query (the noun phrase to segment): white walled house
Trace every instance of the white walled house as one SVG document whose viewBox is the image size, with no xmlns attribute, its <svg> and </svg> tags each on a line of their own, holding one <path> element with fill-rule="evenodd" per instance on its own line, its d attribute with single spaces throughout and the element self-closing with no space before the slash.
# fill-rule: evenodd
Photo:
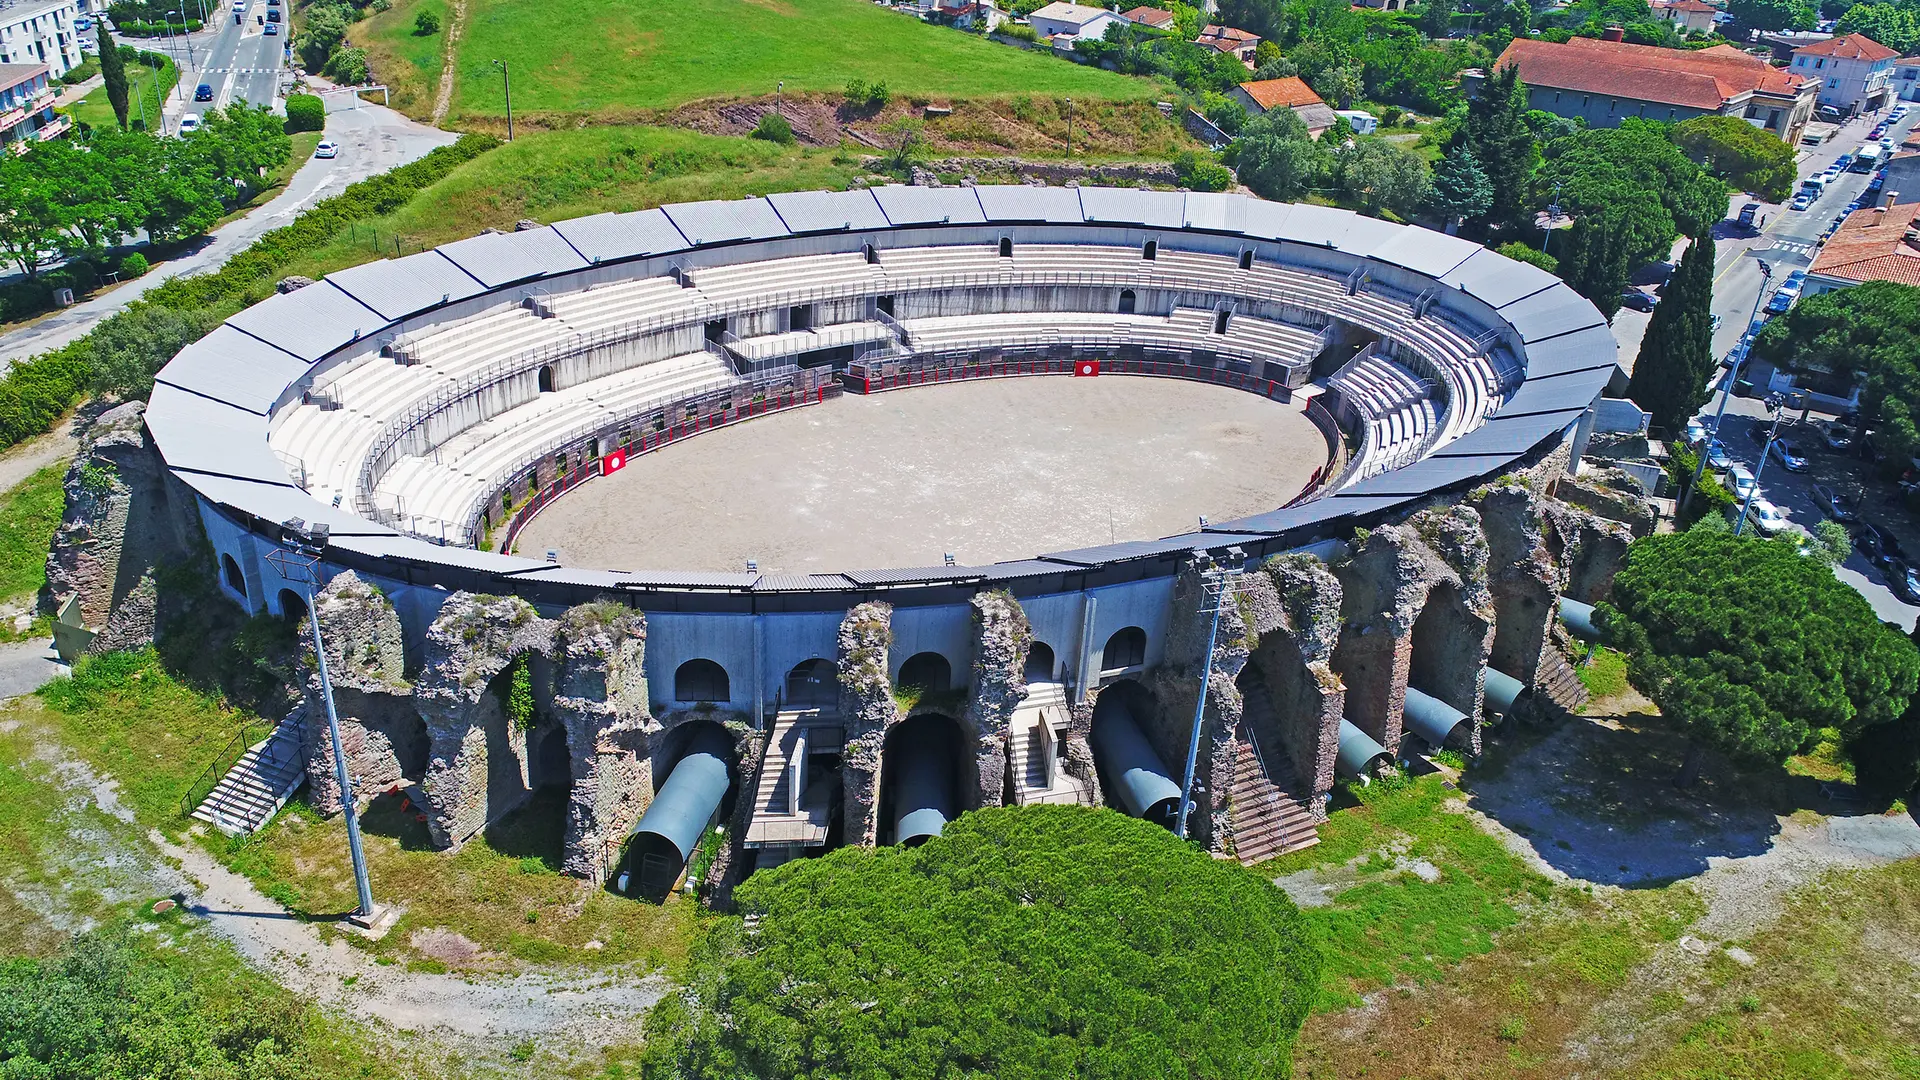
<svg viewBox="0 0 1920 1080">
<path fill-rule="evenodd" d="M 1070 50 L 1073 42 L 1083 39 L 1100 41 L 1109 25 L 1127 23 L 1126 19 L 1117 13 L 1104 8 L 1055 1 L 1028 15 L 1029 24 L 1040 39 L 1054 39 L 1056 48 L 1061 48 L 1063 38 L 1065 47 Z"/>
<path fill-rule="evenodd" d="M 1796 49 L 1789 70 L 1794 74 L 1822 80 L 1818 98 L 1819 104 L 1850 113 L 1872 111 L 1885 105 L 1891 95 L 1898 52 L 1860 34 L 1850 34 Z"/>
</svg>

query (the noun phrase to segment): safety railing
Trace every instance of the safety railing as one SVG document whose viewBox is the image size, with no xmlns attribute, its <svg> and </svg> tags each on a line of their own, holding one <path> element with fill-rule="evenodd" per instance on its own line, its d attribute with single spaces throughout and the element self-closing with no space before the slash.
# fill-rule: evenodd
<svg viewBox="0 0 1920 1080">
<path fill-rule="evenodd" d="M 866 395 L 899 388 L 987 378 L 1074 374 L 1081 364 L 1098 364 L 1098 373 L 1177 378 L 1212 383 L 1252 392 L 1279 401 L 1291 401 L 1291 392 L 1283 382 L 1229 369 L 1167 360 L 1126 359 L 1107 357 L 1095 360 L 1047 357 L 945 361 L 922 354 L 910 361 L 882 364 L 850 364 L 845 379 L 849 389 Z"/>
<path fill-rule="evenodd" d="M 214 789 L 225 775 L 247 752 L 253 745 L 271 733 L 275 727 L 263 720 L 252 719 L 245 721 L 214 758 L 189 785 L 183 794 L 179 806 L 179 815 L 187 818 Z"/>
</svg>

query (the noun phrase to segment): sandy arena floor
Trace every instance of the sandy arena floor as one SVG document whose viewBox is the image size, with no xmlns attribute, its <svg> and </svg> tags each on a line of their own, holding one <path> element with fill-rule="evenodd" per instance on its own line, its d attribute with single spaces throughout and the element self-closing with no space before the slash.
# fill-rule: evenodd
<svg viewBox="0 0 1920 1080">
<path fill-rule="evenodd" d="M 1155 538 L 1194 528 L 1201 514 L 1217 522 L 1276 508 L 1296 496 L 1326 459 L 1324 440 L 1298 405 L 1283 405 L 1234 389 L 1170 379 L 1110 376 L 1094 379 L 1047 377 L 958 383 L 840 399 L 712 432 L 635 459 L 619 474 L 591 481 L 541 513 L 521 534 L 515 549 L 523 554 L 557 549 L 564 565 L 629 570 L 739 570 L 753 557 L 762 571 L 809 572 L 939 564 L 948 551 L 964 566 L 1123 540 Z"/>
</svg>

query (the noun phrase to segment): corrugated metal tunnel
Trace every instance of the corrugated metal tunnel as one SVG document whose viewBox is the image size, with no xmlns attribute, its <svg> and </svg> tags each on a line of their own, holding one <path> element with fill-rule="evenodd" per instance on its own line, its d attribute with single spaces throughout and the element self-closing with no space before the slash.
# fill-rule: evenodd
<svg viewBox="0 0 1920 1080">
<path fill-rule="evenodd" d="M 708 826 L 717 816 L 730 786 L 732 740 L 721 726 L 702 722 L 700 731 L 693 732 L 685 749 L 633 831 L 628 853 L 629 890 L 652 894 L 662 893 L 673 887 Z"/>
<path fill-rule="evenodd" d="M 1404 714 L 1406 727 L 1417 734 L 1436 750 L 1445 746 L 1455 737 L 1461 726 L 1470 722 L 1466 714 L 1436 697 L 1410 686 L 1406 690 Z"/>
<path fill-rule="evenodd" d="M 1340 722 L 1336 763 L 1340 772 L 1351 778 L 1370 779 L 1379 766 L 1393 764 L 1393 758 L 1383 746 L 1352 722 L 1344 719 Z"/>
<path fill-rule="evenodd" d="M 1171 829 L 1175 826 L 1181 789 L 1139 726 L 1131 699 L 1111 689 L 1099 696 L 1092 719 L 1091 744 L 1109 798 L 1129 815 L 1151 821 Z"/>
<path fill-rule="evenodd" d="M 963 757 L 959 727 L 955 720 L 941 714 L 921 714 L 897 726 L 887 736 L 882 769 L 882 820 L 891 826 L 892 843 L 913 847 L 941 834 L 946 824 L 961 811 L 958 772 Z"/>
<path fill-rule="evenodd" d="M 1489 714 L 1502 717 L 1510 713 L 1519 697 L 1525 690 L 1525 686 L 1517 679 L 1488 665 L 1484 670 L 1484 709 Z"/>
</svg>

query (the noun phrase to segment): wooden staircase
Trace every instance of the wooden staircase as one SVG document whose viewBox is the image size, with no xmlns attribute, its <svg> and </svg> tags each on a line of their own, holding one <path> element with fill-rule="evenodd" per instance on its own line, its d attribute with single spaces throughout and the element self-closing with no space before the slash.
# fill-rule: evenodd
<svg viewBox="0 0 1920 1080">
<path fill-rule="evenodd" d="M 300 724 L 297 713 L 282 720 L 267 738 L 249 748 L 233 765 L 192 813 L 191 818 L 206 822 L 228 834 L 251 833 L 266 825 L 306 779 L 301 744 Z"/>
<path fill-rule="evenodd" d="M 1234 766 L 1229 821 L 1236 859 L 1248 867 L 1284 854 L 1317 845 L 1317 824 L 1306 804 L 1286 789 L 1292 785 L 1291 767 L 1284 757 L 1274 752 L 1265 760 L 1244 723 L 1236 728 Z"/>
</svg>

